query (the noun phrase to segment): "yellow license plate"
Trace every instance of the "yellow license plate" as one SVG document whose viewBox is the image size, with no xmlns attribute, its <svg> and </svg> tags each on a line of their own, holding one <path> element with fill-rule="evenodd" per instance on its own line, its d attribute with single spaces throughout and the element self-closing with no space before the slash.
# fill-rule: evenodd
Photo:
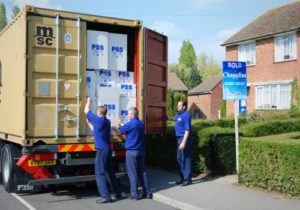
<svg viewBox="0 0 300 210">
<path fill-rule="evenodd" d="M 29 160 L 28 165 L 31 166 L 43 166 L 56 165 L 56 160 Z"/>
</svg>

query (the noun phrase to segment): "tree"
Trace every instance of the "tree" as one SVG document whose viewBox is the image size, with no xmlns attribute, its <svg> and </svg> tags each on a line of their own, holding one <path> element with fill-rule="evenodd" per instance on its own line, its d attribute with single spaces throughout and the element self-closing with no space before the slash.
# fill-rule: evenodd
<svg viewBox="0 0 300 210">
<path fill-rule="evenodd" d="M 208 56 L 204 53 L 201 53 L 199 57 L 198 58 L 197 67 L 200 72 L 202 80 L 205 81 L 211 79 L 212 77 L 219 76 L 222 74 L 221 66 L 218 63 L 212 56 Z"/>
<path fill-rule="evenodd" d="M 189 40 L 185 40 L 184 39 L 183 44 L 180 50 L 179 64 L 184 65 L 187 67 L 191 67 L 195 65 L 196 65 L 197 60 L 196 55 L 194 48 L 192 44 Z"/>
<path fill-rule="evenodd" d="M 188 79 L 188 88 L 191 89 L 199 85 L 202 81 L 200 74 L 200 72 L 198 71 L 196 66 L 194 66 L 190 68 L 190 73 Z"/>
<path fill-rule="evenodd" d="M 0 3 L 0 32 L 7 24 L 6 9 L 4 3 Z"/>
<path fill-rule="evenodd" d="M 14 19 L 18 14 L 20 12 L 20 8 L 16 5 L 12 8 L 12 19 Z"/>
</svg>

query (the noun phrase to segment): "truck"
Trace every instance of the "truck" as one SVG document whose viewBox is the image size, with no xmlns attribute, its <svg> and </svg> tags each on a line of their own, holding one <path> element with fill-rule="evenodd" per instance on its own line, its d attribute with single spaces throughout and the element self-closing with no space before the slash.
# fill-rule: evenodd
<svg viewBox="0 0 300 210">
<path fill-rule="evenodd" d="M 141 20 L 132 20 L 48 9 L 26 5 L 21 11 L 0 33 L 0 179 L 6 191 L 19 193 L 30 192 L 38 192 L 42 186 L 94 181 L 94 164 L 95 152 L 93 135 L 88 131 L 84 110 L 87 94 L 88 55 L 88 31 L 100 31 L 109 34 L 120 34 L 126 36 L 125 71 L 119 71 L 120 75 L 130 71 L 134 76 L 133 81 L 136 93 L 135 105 L 139 110 L 139 118 L 145 122 L 145 135 L 163 134 L 166 130 L 167 114 L 167 36 L 144 27 Z M 118 178 L 125 175 L 124 159 L 125 155 L 124 143 L 116 135 L 112 137 L 111 145 L 113 153 L 113 168 Z M 115 46 L 107 46 L 115 53 L 123 52 L 123 48 Z M 100 45 L 93 45 L 93 50 L 99 51 L 104 47 Z M 128 88 L 125 84 L 121 88 Z M 102 90 L 104 97 L 106 92 Z"/>
</svg>

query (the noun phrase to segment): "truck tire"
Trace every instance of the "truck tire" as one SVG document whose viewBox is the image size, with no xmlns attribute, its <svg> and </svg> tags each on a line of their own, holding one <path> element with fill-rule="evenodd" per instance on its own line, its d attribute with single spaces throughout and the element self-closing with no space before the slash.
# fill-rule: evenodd
<svg viewBox="0 0 300 210">
<path fill-rule="evenodd" d="M 2 183 L 4 187 L 7 192 L 15 192 L 16 188 L 15 176 L 16 164 L 15 159 L 20 157 L 20 150 L 14 145 L 10 144 L 6 144 L 3 148 L 2 150 L 1 161 L 1 171 L 2 171 L 1 175 L 2 179 Z"/>
</svg>

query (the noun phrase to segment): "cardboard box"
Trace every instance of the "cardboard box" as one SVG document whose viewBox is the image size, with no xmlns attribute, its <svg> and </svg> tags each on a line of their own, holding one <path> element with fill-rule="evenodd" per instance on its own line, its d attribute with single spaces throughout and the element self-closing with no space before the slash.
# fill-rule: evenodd
<svg viewBox="0 0 300 210">
<path fill-rule="evenodd" d="M 108 33 L 106 32 L 99 31 L 87 30 L 87 69 L 108 69 Z"/>
<path fill-rule="evenodd" d="M 88 97 L 92 97 L 94 100 L 96 96 L 96 91 L 95 87 L 96 83 L 96 76 L 94 71 L 86 71 L 86 96 Z"/>
<path fill-rule="evenodd" d="M 125 71 L 127 72 L 118 71 L 120 72 L 117 72 L 117 76 L 115 77 L 117 77 L 116 82 L 119 83 L 134 83 L 134 72 Z"/>
<path fill-rule="evenodd" d="M 132 107 L 136 107 L 136 97 L 131 97 L 121 96 L 120 99 L 120 119 L 121 119 L 123 123 L 125 123 L 129 121 L 128 116 L 128 109 Z"/>
<path fill-rule="evenodd" d="M 100 106 L 102 105 L 107 107 L 108 113 L 107 112 L 107 117 L 111 122 L 111 124 L 116 126 L 118 125 L 120 105 L 120 92 L 118 88 L 112 88 L 102 87 L 98 87 L 97 89 L 98 95 L 97 99 L 98 101 L 97 105 Z"/>
<path fill-rule="evenodd" d="M 118 87 L 120 91 L 120 94 L 121 96 L 136 97 L 136 85 L 132 83 L 118 83 L 117 82 L 116 87 Z"/>
<path fill-rule="evenodd" d="M 108 38 L 109 46 L 108 59 L 109 63 L 108 65 L 108 69 L 119 71 L 127 71 L 127 35 L 123 34 L 121 34 L 109 33 L 109 40 Z"/>
</svg>

